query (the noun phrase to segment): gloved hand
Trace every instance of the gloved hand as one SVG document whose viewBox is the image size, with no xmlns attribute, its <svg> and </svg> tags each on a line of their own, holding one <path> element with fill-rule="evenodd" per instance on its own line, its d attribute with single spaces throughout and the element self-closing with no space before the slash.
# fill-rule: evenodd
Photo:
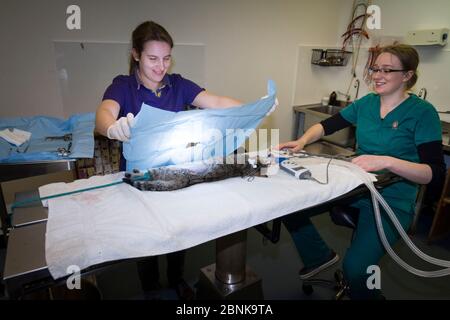
<svg viewBox="0 0 450 320">
<path fill-rule="evenodd" d="M 265 116 L 267 117 L 268 116 L 274 111 L 279 104 L 278 100 L 276 97 L 275 100 L 274 104 L 271 108 L 267 113 Z M 266 98 L 268 97 L 267 95 L 261 98 L 262 99 Z"/>
<path fill-rule="evenodd" d="M 134 116 L 132 113 L 128 113 L 126 117 L 122 117 L 120 118 L 114 123 L 108 127 L 107 132 L 107 136 L 109 139 L 113 139 L 118 140 L 124 142 L 124 141 L 128 141 L 131 136 L 131 134 L 130 129 L 135 125 L 135 121 Z"/>
<path fill-rule="evenodd" d="M 274 112 L 274 110 L 278 107 L 279 103 L 277 98 L 275 98 L 275 100 L 274 104 L 267 114 L 265 115 L 268 116 L 273 112 Z"/>
</svg>

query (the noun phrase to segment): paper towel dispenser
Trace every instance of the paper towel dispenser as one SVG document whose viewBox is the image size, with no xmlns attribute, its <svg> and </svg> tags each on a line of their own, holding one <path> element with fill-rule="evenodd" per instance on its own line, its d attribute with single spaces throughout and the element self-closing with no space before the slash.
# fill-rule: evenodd
<svg viewBox="0 0 450 320">
<path fill-rule="evenodd" d="M 448 38 L 449 28 L 442 28 L 440 29 L 433 29 L 425 30 L 409 31 L 404 41 L 408 44 L 417 46 L 434 45 L 439 45 L 444 46 L 447 44 Z"/>
</svg>

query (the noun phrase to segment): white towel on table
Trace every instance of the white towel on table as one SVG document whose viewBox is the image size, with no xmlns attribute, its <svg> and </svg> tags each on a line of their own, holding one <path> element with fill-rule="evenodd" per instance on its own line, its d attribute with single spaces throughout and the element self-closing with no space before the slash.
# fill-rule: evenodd
<svg viewBox="0 0 450 320">
<path fill-rule="evenodd" d="M 49 208 L 46 236 L 46 259 L 50 273 L 56 279 L 66 275 L 67 266 L 76 265 L 82 269 L 97 264 L 109 261 L 163 254 L 188 248 L 205 242 L 335 198 L 357 187 L 362 182 L 358 178 L 352 175 L 349 169 L 331 164 L 329 168 L 329 183 L 324 186 L 313 181 L 296 179 L 282 171 L 268 178 L 256 178 L 250 182 L 239 177 L 208 183 L 199 184 L 183 189 L 167 192 L 141 191 L 126 184 L 122 184 L 72 195 L 45 200 L 43 204 Z M 50 184 L 39 188 L 40 197 L 107 184 L 119 180 L 123 177 L 123 173 L 105 176 L 96 176 L 71 183 L 60 183 Z M 305 159 L 304 166 L 309 169 L 314 177 L 321 181 L 326 180 L 326 169 L 328 160 Z"/>
</svg>

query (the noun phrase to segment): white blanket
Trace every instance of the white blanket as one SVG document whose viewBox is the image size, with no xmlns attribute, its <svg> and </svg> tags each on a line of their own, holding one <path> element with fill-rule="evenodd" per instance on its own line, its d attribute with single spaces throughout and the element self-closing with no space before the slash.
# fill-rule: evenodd
<svg viewBox="0 0 450 320">
<path fill-rule="evenodd" d="M 361 184 L 361 181 L 353 176 L 348 169 L 331 164 L 329 168 L 329 184 L 321 185 L 313 181 L 297 180 L 280 169 L 277 174 L 268 178 L 256 177 L 251 183 L 244 178 L 232 178 L 216 182 L 198 184 L 187 188 L 169 192 L 158 192 L 140 191 L 126 184 L 119 185 L 52 199 L 43 202 L 49 209 L 46 237 L 46 260 L 51 274 L 56 279 L 67 275 L 67 268 L 73 264 L 82 269 L 103 262 L 131 258 L 164 254 L 184 249 L 269 221 L 273 219 L 329 200 L 346 193 Z M 124 173 L 114 175 L 98 176 L 69 183 L 57 183 L 44 186 L 39 189 L 41 197 L 104 184 L 120 180 Z M 317 164 L 317 159 L 305 159 L 305 167 L 311 170 L 313 176 L 321 181 L 325 181 L 326 163 Z"/>
</svg>

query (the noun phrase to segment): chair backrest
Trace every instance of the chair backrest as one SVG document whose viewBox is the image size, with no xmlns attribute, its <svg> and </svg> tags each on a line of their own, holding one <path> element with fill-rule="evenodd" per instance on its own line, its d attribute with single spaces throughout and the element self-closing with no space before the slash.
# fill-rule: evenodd
<svg viewBox="0 0 450 320">
<path fill-rule="evenodd" d="M 428 235 L 427 243 L 430 244 L 438 240 L 442 239 L 446 237 L 450 234 L 450 216 L 449 212 L 450 202 L 450 167 L 447 171 L 446 177 L 444 185 L 436 210 L 433 220 L 431 228 Z"/>
<path fill-rule="evenodd" d="M 416 231 L 417 230 L 417 226 L 421 210 L 422 210 L 423 202 L 426 191 L 426 185 L 420 185 L 416 199 L 413 220 L 408 232 L 409 235 L 413 235 Z"/>
</svg>

